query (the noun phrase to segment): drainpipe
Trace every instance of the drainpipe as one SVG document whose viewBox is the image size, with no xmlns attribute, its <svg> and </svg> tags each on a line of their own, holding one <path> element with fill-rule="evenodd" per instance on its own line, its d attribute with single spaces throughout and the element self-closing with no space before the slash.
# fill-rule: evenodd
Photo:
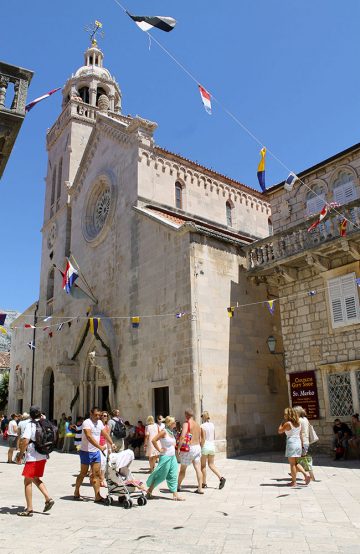
<svg viewBox="0 0 360 554">
<path fill-rule="evenodd" d="M 33 404 L 34 384 L 35 361 L 35 348 L 33 348 L 32 351 L 32 367 L 31 388 L 31 397 L 30 406 L 34 405 Z M 34 325 L 32 342 L 35 347 L 36 341 L 35 343 L 36 337 L 36 332 L 37 316 L 39 305 L 37 301 L 34 313 L 34 320 L 33 325 Z"/>
</svg>

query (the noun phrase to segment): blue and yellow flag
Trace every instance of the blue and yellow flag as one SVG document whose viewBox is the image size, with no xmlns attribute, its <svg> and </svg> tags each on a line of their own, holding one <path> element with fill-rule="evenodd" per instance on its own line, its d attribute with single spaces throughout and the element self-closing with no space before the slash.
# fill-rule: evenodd
<svg viewBox="0 0 360 554">
<path fill-rule="evenodd" d="M 133 316 L 135 317 L 131 317 L 131 321 L 133 329 L 134 328 L 139 328 L 140 322 L 140 317 L 138 316 Z"/>
<path fill-rule="evenodd" d="M 100 325 L 100 318 L 91 318 L 89 319 L 90 323 L 90 332 L 93 334 L 97 333 L 99 325 Z"/>
<path fill-rule="evenodd" d="M 258 178 L 259 184 L 263 192 L 267 191 L 266 190 L 265 181 L 265 164 L 266 148 L 264 147 L 260 150 L 261 159 L 258 166 L 257 176 Z"/>
</svg>

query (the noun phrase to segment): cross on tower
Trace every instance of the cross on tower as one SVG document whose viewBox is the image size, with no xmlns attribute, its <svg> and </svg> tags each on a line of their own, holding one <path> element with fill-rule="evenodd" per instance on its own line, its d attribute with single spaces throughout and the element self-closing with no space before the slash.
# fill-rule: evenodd
<svg viewBox="0 0 360 554">
<path fill-rule="evenodd" d="M 100 36 L 102 39 L 104 36 L 104 32 L 100 29 L 102 29 L 102 24 L 99 20 L 95 20 L 95 22 L 85 28 L 85 31 L 90 34 L 90 38 L 92 46 L 96 46 L 97 44 L 96 35 Z"/>
</svg>

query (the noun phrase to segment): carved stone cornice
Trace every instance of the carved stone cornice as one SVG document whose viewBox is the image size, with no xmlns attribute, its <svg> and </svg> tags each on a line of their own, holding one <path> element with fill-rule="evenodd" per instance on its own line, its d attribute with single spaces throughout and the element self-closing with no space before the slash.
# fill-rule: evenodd
<svg viewBox="0 0 360 554">
<path fill-rule="evenodd" d="M 330 260 L 324 256 L 321 256 L 313 253 L 311 254 L 307 254 L 306 259 L 308 265 L 312 267 L 313 267 L 321 272 L 328 271 L 330 268 Z"/>
</svg>

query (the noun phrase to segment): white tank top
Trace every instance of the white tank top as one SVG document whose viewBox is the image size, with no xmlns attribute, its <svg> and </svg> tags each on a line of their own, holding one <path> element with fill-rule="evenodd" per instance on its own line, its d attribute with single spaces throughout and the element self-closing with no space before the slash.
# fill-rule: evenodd
<svg viewBox="0 0 360 554">
<path fill-rule="evenodd" d="M 301 425 L 297 426 L 299 427 L 294 427 L 290 421 L 289 420 L 290 426 L 291 426 L 289 430 L 285 430 L 286 435 L 288 438 L 293 437 L 299 437 L 300 439 Z"/>
<path fill-rule="evenodd" d="M 201 427 L 203 430 L 205 434 L 205 440 L 208 442 L 214 442 L 215 438 L 215 430 L 214 425 L 212 422 L 208 421 L 201 425 Z"/>
<path fill-rule="evenodd" d="M 160 439 L 161 448 L 167 449 L 164 451 L 166 452 L 161 452 L 160 456 L 161 455 L 174 456 L 175 454 L 175 450 L 176 440 L 174 436 L 170 434 L 166 428 L 165 429 L 165 433 L 166 433 L 164 437 Z"/>
</svg>

